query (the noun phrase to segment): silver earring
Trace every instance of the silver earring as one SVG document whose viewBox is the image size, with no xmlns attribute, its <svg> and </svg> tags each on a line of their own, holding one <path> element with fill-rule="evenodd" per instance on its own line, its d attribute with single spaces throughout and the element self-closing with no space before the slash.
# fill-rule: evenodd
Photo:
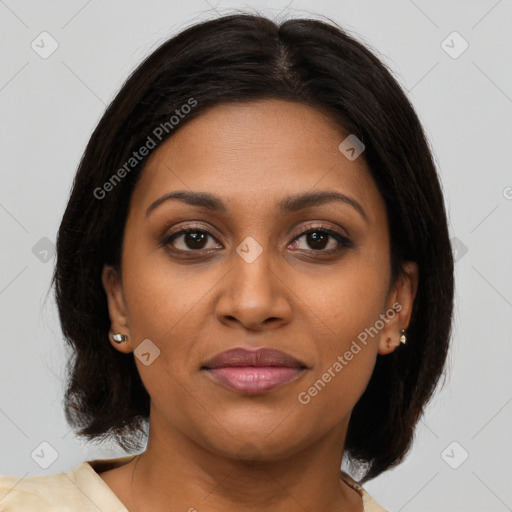
<svg viewBox="0 0 512 512">
<path fill-rule="evenodd" d="M 401 331 L 400 342 L 404 344 L 406 343 L 407 339 L 405 333 L 406 331 L 402 329 Z"/>
<path fill-rule="evenodd" d="M 123 334 L 117 333 L 115 334 L 111 334 L 111 336 L 112 340 L 118 344 L 119 344 L 127 340 L 128 338 L 128 336 Z"/>
</svg>

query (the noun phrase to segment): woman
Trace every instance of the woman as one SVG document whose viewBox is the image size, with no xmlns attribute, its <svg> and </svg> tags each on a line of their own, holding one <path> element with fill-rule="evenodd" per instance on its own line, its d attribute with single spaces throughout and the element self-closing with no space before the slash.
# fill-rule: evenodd
<svg viewBox="0 0 512 512">
<path fill-rule="evenodd" d="M 54 280 L 62 330 L 74 351 L 66 396 L 66 415 L 71 425 L 89 441 L 112 437 L 129 453 L 146 447 L 139 455 L 84 462 L 71 472 L 23 479 L 0 477 L 0 503 L 4 511 L 49 510 L 66 506 L 67 510 L 138 511 L 384 511 L 360 485 L 399 463 L 410 449 L 415 427 L 442 374 L 449 342 L 453 303 L 453 263 L 441 186 L 421 124 L 397 82 L 374 54 L 334 24 L 306 19 L 289 20 L 279 25 L 264 17 L 236 14 L 196 24 L 164 43 L 135 70 L 105 113 L 85 150 L 58 234 Z M 344 459 L 357 480 L 339 468 Z"/>
</svg>

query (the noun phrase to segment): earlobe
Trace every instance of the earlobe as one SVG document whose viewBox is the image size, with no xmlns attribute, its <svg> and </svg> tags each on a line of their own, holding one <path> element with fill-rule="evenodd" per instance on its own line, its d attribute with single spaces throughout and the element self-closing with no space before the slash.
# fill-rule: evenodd
<svg viewBox="0 0 512 512">
<path fill-rule="evenodd" d="M 388 298 L 388 309 L 386 313 L 389 319 L 382 331 L 378 347 L 378 353 L 381 355 L 386 355 L 394 351 L 407 342 L 407 329 L 410 323 L 415 298 L 418 286 L 419 273 L 417 264 L 414 262 L 406 262 L 402 267 L 402 271 L 396 282 Z M 392 316 L 387 314 L 391 311 L 395 312 Z"/>
<path fill-rule="evenodd" d="M 113 347 L 117 350 L 123 353 L 130 353 L 133 351 L 133 347 L 131 345 L 128 340 L 128 335 L 120 333 L 112 333 L 112 331 L 109 331 L 109 339 Z"/>
<path fill-rule="evenodd" d="M 111 327 L 109 331 L 109 339 L 111 344 L 117 350 L 124 353 L 128 353 L 132 351 L 131 343 L 129 341 L 129 328 L 127 315 L 124 300 L 121 280 L 118 272 L 112 266 L 105 265 L 102 272 L 102 282 L 107 298 Z"/>
<path fill-rule="evenodd" d="M 381 355 L 385 355 L 390 353 L 397 349 L 401 344 L 405 344 L 407 341 L 406 329 L 402 329 L 399 333 L 398 338 L 398 343 L 395 338 L 387 337 L 384 345 L 382 342 L 382 337 L 379 346 L 378 353 Z"/>
</svg>

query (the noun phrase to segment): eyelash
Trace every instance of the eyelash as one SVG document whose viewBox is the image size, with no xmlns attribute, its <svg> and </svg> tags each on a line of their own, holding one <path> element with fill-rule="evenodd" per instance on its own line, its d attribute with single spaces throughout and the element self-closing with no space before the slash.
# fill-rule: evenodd
<svg viewBox="0 0 512 512">
<path fill-rule="evenodd" d="M 295 237 L 292 242 L 294 242 L 299 239 L 308 234 L 314 232 L 324 233 L 335 239 L 339 245 L 336 249 L 326 250 L 321 249 L 319 250 L 311 249 L 307 251 L 325 255 L 331 255 L 339 253 L 345 248 L 352 248 L 354 245 L 350 239 L 329 227 L 324 225 L 309 225 Z M 205 233 L 219 243 L 213 235 L 208 231 L 200 226 L 191 225 L 174 232 L 164 238 L 162 241 L 163 246 L 169 247 L 175 239 L 182 235 L 190 233 Z M 178 253 L 198 253 L 204 251 L 212 252 L 212 249 L 195 249 L 184 250 L 171 248 L 172 251 Z"/>
</svg>

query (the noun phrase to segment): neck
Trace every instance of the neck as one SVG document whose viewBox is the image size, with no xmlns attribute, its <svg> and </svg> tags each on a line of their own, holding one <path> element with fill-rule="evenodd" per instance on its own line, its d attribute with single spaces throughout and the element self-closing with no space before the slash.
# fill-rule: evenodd
<svg viewBox="0 0 512 512">
<path fill-rule="evenodd" d="M 340 480 L 342 452 L 346 430 L 330 432 L 315 444 L 293 452 L 293 454 L 277 456 L 267 452 L 263 454 L 255 445 L 247 444 L 231 455 L 210 450 L 176 431 L 162 436 L 163 429 L 153 428 L 150 433 L 147 449 L 130 463 L 132 467 L 129 485 L 130 512 L 149 510 L 156 512 L 167 511 L 172 504 L 172 510 L 200 511 L 204 510 L 230 512 L 272 510 L 276 512 L 289 512 L 311 510 L 318 512 L 348 511 L 363 512 L 362 500 L 358 493 Z"/>
</svg>

